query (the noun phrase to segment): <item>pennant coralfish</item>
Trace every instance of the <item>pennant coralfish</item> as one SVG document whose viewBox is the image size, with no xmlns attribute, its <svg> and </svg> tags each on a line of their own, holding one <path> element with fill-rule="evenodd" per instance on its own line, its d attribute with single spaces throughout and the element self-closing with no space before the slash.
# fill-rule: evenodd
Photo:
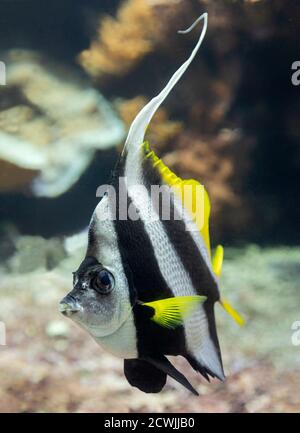
<svg viewBox="0 0 300 433">
<path fill-rule="evenodd" d="M 201 19 L 205 22 L 198 41 L 190 56 L 174 74 L 163 90 L 138 113 L 131 126 L 111 184 L 115 194 L 105 193 L 95 210 L 90 223 L 87 253 L 78 270 L 74 274 L 73 290 L 61 301 L 60 310 L 89 332 L 103 348 L 124 360 L 124 373 L 129 383 L 145 392 L 158 392 L 164 387 L 168 374 L 196 395 L 195 390 L 185 377 L 168 360 L 167 355 L 180 355 L 186 358 L 192 367 L 209 380 L 209 376 L 224 379 L 224 374 L 214 315 L 214 305 L 218 300 L 240 324 L 242 320 L 229 303 L 221 300 L 218 285 L 223 259 L 223 248 L 219 245 L 212 260 L 210 247 L 209 230 L 210 204 L 208 194 L 202 185 L 195 180 L 182 180 L 169 169 L 144 140 L 145 131 L 156 111 L 192 62 L 203 40 L 207 27 L 207 13 L 197 19 L 191 27 L 181 33 L 189 32 Z M 163 189 L 164 197 L 168 199 L 169 218 L 165 217 L 166 206 L 159 206 L 153 197 L 153 185 Z M 126 215 L 119 215 L 125 202 Z M 186 187 L 191 187 L 191 194 L 186 194 Z"/>
</svg>

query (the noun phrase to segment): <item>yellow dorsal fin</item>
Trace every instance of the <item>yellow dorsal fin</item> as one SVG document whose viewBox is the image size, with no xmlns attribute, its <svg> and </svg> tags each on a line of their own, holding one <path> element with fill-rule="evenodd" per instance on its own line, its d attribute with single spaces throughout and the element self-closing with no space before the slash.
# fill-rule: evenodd
<svg viewBox="0 0 300 433">
<path fill-rule="evenodd" d="M 182 324 L 185 317 L 192 313 L 198 305 L 206 300 L 206 296 L 185 296 L 173 297 L 161 300 L 150 302 L 144 303 L 142 304 L 154 308 L 154 314 L 151 320 L 164 327 L 169 328 L 174 328 Z"/>
<path fill-rule="evenodd" d="M 219 277 L 220 277 L 222 269 L 223 260 L 224 254 L 224 250 L 222 246 L 220 245 L 218 245 L 216 249 L 215 253 L 212 260 L 212 264 L 213 270 L 216 276 Z"/>
<path fill-rule="evenodd" d="M 143 143 L 145 157 L 150 159 L 153 165 L 160 173 L 164 182 L 173 188 L 182 201 L 185 209 L 187 209 L 192 216 L 204 240 L 209 256 L 211 257 L 209 230 L 210 202 L 208 194 L 204 186 L 194 179 L 184 180 L 182 179 L 169 169 L 150 147 L 149 143 L 147 141 Z M 202 215 L 195 215 L 197 208 L 196 201 L 200 199 L 201 210 L 197 211 Z M 186 188 L 187 185 L 191 188 Z"/>
<path fill-rule="evenodd" d="M 241 316 L 231 305 L 228 300 L 222 299 L 219 302 L 227 313 L 228 313 L 237 324 L 244 327 L 245 321 Z"/>
</svg>

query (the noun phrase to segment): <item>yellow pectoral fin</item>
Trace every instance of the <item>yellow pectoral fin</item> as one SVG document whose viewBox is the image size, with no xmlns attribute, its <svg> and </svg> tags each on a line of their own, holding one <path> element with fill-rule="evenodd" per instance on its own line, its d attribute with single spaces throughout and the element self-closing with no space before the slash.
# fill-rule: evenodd
<svg viewBox="0 0 300 433">
<path fill-rule="evenodd" d="M 193 296 L 184 296 L 174 297 L 156 301 L 144 303 L 142 304 L 151 307 L 154 309 L 154 314 L 151 318 L 151 320 L 164 327 L 169 328 L 174 328 L 183 324 L 184 318 L 193 312 L 198 305 L 206 300 L 206 296 L 200 296 L 197 295 Z"/>
<path fill-rule="evenodd" d="M 224 309 L 232 318 L 238 325 L 243 326 L 244 326 L 245 322 L 245 321 L 242 317 L 231 305 L 227 300 L 221 298 L 220 303 Z"/>
<path fill-rule="evenodd" d="M 218 245 L 216 249 L 215 253 L 212 260 L 212 264 L 213 270 L 216 276 L 219 277 L 220 277 L 222 269 L 223 260 L 224 254 L 224 250 L 222 246 L 220 245 Z"/>
</svg>

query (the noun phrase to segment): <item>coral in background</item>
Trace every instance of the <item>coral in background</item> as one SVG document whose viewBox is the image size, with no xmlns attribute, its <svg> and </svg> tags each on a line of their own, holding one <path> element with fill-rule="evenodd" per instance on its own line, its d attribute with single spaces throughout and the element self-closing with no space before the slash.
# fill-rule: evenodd
<svg viewBox="0 0 300 433">
<path fill-rule="evenodd" d="M 205 178 L 205 184 L 216 202 L 213 210 L 221 209 L 225 202 L 231 205 L 236 205 L 239 200 L 238 196 L 233 192 L 228 184 L 228 180 L 232 177 L 234 170 L 234 162 L 231 156 L 231 150 L 233 139 L 234 131 L 223 131 L 214 140 L 210 139 L 200 139 L 196 134 L 183 134 L 178 144 L 178 149 L 168 153 L 164 158 L 165 162 L 183 177 Z"/>
<path fill-rule="evenodd" d="M 241 226 L 245 226 L 249 221 L 249 207 L 247 202 L 243 198 L 239 186 L 243 173 L 247 173 L 249 161 L 245 157 L 245 149 L 251 149 L 251 143 L 247 143 L 247 139 L 243 138 L 238 131 L 229 129 L 223 129 L 215 136 L 207 135 L 201 138 L 195 133 L 183 133 L 179 135 L 173 150 L 166 153 L 163 157 L 164 162 L 173 170 L 183 178 L 194 178 L 200 180 L 208 190 L 212 205 L 211 210 L 213 230 L 213 240 L 223 237 L 226 231 L 230 226 L 232 236 L 239 231 Z M 234 184 L 237 178 L 237 186 Z"/>
<path fill-rule="evenodd" d="M 82 51 L 78 58 L 80 64 L 91 77 L 95 78 L 99 81 L 104 77 L 110 76 L 119 77 L 127 74 L 138 66 L 144 57 L 150 54 L 156 49 L 156 44 L 161 45 L 166 33 L 167 28 L 165 20 L 160 15 L 160 11 L 162 7 L 167 14 L 166 19 L 176 14 L 176 6 L 182 0 L 122 0 L 120 4 L 116 17 L 105 15 L 100 17 L 96 36 L 92 41 L 89 48 Z"/>
<path fill-rule="evenodd" d="M 127 0 L 120 5 L 116 18 L 106 16 L 100 20 L 97 38 L 91 44 L 90 48 L 82 52 L 79 59 L 81 64 L 84 68 L 91 76 L 99 78 L 102 74 L 121 75 L 128 73 L 144 56 L 153 50 L 155 37 L 158 24 L 155 22 L 152 8 L 147 0 Z"/>
<path fill-rule="evenodd" d="M 36 53 L 21 51 L 11 51 L 5 55 L 7 66 L 7 79 L 8 85 L 0 89 L 1 100 L 0 111 L 0 165 L 1 169 L 0 184 L 0 192 L 16 191 L 32 184 L 35 195 L 52 197 L 60 195 L 66 191 L 75 183 L 90 164 L 97 149 L 107 149 L 119 143 L 124 137 L 123 123 L 118 119 L 107 101 L 95 90 L 70 70 L 50 61 L 45 61 L 44 57 Z"/>
</svg>

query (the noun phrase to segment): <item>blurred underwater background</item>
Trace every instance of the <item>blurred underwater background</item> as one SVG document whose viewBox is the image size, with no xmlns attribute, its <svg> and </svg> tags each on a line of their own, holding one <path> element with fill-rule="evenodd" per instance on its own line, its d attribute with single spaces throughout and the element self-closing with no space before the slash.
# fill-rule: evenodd
<svg viewBox="0 0 300 433">
<path fill-rule="evenodd" d="M 0 0 L 0 60 L 6 64 L 6 84 L 0 86 L 0 320 L 6 327 L 6 345 L 0 343 L 0 412 L 146 412 L 282 412 L 300 412 L 300 337 L 295 334 L 300 327 L 300 215 L 299 192 L 300 152 L 300 87 L 292 83 L 292 63 L 299 60 L 300 3 L 295 0 L 71 0 L 44 2 L 36 0 Z M 203 44 L 192 65 L 153 119 L 145 135 L 157 153 L 174 172 L 184 178 L 195 178 L 206 186 L 212 202 L 211 229 L 212 247 L 220 242 L 226 250 L 220 290 L 245 317 L 247 326 L 240 328 L 216 305 L 219 335 L 227 379 L 224 384 L 214 380 L 210 384 L 187 367 L 181 358 L 175 360 L 200 393 L 200 398 L 189 397 L 188 391 L 170 379 L 160 395 L 147 395 L 129 386 L 124 377 L 122 362 L 103 351 L 87 334 L 59 314 L 58 302 L 72 287 L 72 274 L 83 258 L 87 238 L 86 229 L 97 202 L 96 188 L 109 181 L 131 121 L 145 103 L 160 91 L 176 68 L 187 58 L 198 36 L 197 28 L 184 36 L 176 31 L 186 28 L 206 10 L 209 15 L 208 30 Z"/>
</svg>

